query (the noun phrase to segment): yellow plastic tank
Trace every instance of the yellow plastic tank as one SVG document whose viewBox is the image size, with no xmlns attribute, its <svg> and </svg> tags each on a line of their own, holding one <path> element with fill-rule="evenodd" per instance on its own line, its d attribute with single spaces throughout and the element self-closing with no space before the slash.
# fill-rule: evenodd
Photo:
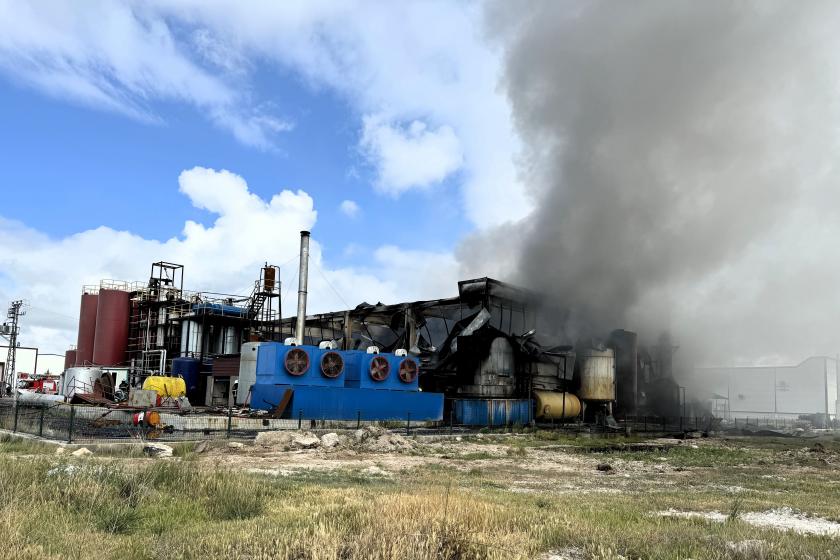
<svg viewBox="0 0 840 560">
<path fill-rule="evenodd" d="M 576 395 L 571 393 L 542 391 L 534 391 L 536 402 L 536 408 L 535 415 L 536 419 L 555 420 L 571 419 L 580 415 L 581 411 L 581 402 Z"/>
<path fill-rule="evenodd" d="M 186 385 L 184 379 L 179 377 L 151 376 L 144 381 L 142 388 L 145 390 L 155 390 L 160 397 L 168 397 L 177 398 L 186 395 Z"/>
</svg>

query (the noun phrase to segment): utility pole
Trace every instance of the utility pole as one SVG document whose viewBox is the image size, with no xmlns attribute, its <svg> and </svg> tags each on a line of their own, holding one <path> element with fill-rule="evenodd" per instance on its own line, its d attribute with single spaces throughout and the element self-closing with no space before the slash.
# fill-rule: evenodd
<svg viewBox="0 0 840 560">
<path fill-rule="evenodd" d="M 7 322 L 3 324 L 3 334 L 8 338 L 9 344 L 3 379 L 3 386 L 9 386 L 16 401 L 17 399 L 17 390 L 16 359 L 17 337 L 19 333 L 19 318 L 25 314 L 23 308 L 24 304 L 24 300 L 16 300 L 11 303 L 7 312 Z"/>
</svg>

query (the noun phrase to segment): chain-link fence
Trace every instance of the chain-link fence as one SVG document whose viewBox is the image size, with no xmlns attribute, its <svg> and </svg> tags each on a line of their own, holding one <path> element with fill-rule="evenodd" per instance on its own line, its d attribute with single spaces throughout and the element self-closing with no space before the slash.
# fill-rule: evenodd
<svg viewBox="0 0 840 560">
<path fill-rule="evenodd" d="M 582 422 L 578 420 L 563 422 L 542 422 L 529 426 L 517 422 L 460 424 L 454 413 L 449 412 L 443 422 L 415 422 L 407 412 L 406 418 L 387 421 L 369 421 L 361 419 L 367 416 L 360 410 L 356 420 L 335 421 L 326 418 L 318 419 L 304 418 L 302 413 L 292 411 L 292 418 L 278 419 L 266 414 L 254 415 L 234 409 L 195 413 L 180 413 L 160 409 L 152 411 L 54 403 L 15 403 L 11 400 L 2 400 L 0 404 L 0 429 L 71 443 L 156 439 L 160 441 L 191 441 L 204 439 L 253 438 L 261 432 L 279 430 L 352 430 L 371 425 L 375 425 L 410 435 L 423 434 L 456 434 L 493 431 L 510 431 L 517 432 L 529 427 L 567 432 L 617 436 L 633 434 L 675 434 L 691 432 L 708 433 L 720 429 L 721 420 L 713 417 L 670 417 L 640 416 L 621 418 L 615 423 L 601 425 Z"/>
</svg>

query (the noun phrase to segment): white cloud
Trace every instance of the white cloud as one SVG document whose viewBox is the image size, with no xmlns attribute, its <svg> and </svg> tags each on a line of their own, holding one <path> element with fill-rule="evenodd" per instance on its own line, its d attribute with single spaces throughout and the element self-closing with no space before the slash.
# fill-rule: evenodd
<svg viewBox="0 0 840 560">
<path fill-rule="evenodd" d="M 502 56 L 483 40 L 483 6 L 479 3 L 424 2 L 352 4 L 332 1 L 245 3 L 187 0 L 180 2 L 92 2 L 81 4 L 30 4 L 0 0 L 0 66 L 10 76 L 49 93 L 152 121 L 160 119 L 153 108 L 156 100 L 190 103 L 245 144 L 270 147 L 273 134 L 288 127 L 288 123 L 262 112 L 250 78 L 258 60 L 262 71 L 270 71 L 274 65 L 290 71 L 315 88 L 328 88 L 343 95 L 359 115 L 377 115 L 384 135 L 404 139 L 408 133 L 398 124 L 418 121 L 435 124 L 424 131 L 439 143 L 458 144 L 462 167 L 459 179 L 466 218 L 480 228 L 524 217 L 533 206 L 512 162 L 520 147 L 505 94 L 498 89 Z M 455 157 L 430 162 L 438 167 L 420 174 L 426 163 L 415 160 L 406 149 L 385 150 L 378 142 L 373 153 L 405 155 L 403 159 L 382 159 L 383 186 L 391 183 L 394 193 L 413 183 L 432 183 L 453 170 Z M 406 148 L 414 144 L 391 142 L 388 146 Z"/>
<path fill-rule="evenodd" d="M 395 196 L 412 188 L 424 188 L 440 182 L 459 169 L 463 162 L 463 155 L 460 143 L 452 128 L 448 126 L 442 126 L 435 130 L 430 130 L 424 122 L 415 120 L 405 127 L 396 126 L 382 122 L 378 117 L 366 116 L 364 122 L 361 146 L 368 159 L 376 166 L 378 175 L 377 188 L 381 191 Z"/>
<path fill-rule="evenodd" d="M 30 227 L 0 217 L 0 306 L 12 298 L 24 298 L 33 304 L 22 324 L 21 342 L 41 347 L 42 351 L 59 352 L 75 342 L 81 286 L 96 284 L 102 279 L 146 280 L 151 262 L 163 260 L 185 265 L 185 288 L 247 295 L 264 262 L 286 263 L 296 256 L 299 248 L 299 230 L 313 230 L 317 216 L 312 198 L 303 191 L 284 190 L 266 200 L 250 192 L 244 179 L 233 172 L 196 167 L 182 172 L 178 178 L 180 191 L 188 196 L 194 206 L 212 213 L 216 217 L 209 226 L 187 220 L 180 234 L 163 241 L 146 239 L 130 232 L 101 227 L 54 239 Z M 363 300 L 393 302 L 440 295 L 437 289 L 453 290 L 456 286 L 455 264 L 447 254 L 403 252 L 393 246 L 376 251 L 370 267 L 325 269 L 316 229 L 313 234 L 310 281 L 310 309 L 314 312 L 342 309 L 347 305 L 354 306 Z M 441 267 L 430 285 L 418 271 L 427 267 L 429 262 Z M 293 261 L 281 268 L 281 282 L 294 281 L 296 265 Z M 286 300 L 285 309 L 291 309 L 295 303 Z"/>
<path fill-rule="evenodd" d="M 351 218 L 357 217 L 360 211 L 360 208 L 356 202 L 352 200 L 345 200 L 341 202 L 339 209 L 342 213 Z"/>
<path fill-rule="evenodd" d="M 229 131 L 241 142 L 263 148 L 270 148 L 272 135 L 285 127 L 276 126 L 281 120 L 250 107 L 241 82 L 225 79 L 222 73 L 209 71 L 193 60 L 194 50 L 233 75 L 238 71 L 241 57 L 235 49 L 221 49 L 208 33 L 200 33 L 194 45 L 182 44 L 164 17 L 140 4 L 134 5 L 129 2 L 89 2 L 82 5 L 11 2 L 0 1 L 0 69 L 11 78 L 59 98 L 68 98 L 96 108 L 115 111 L 143 121 L 157 122 L 161 120 L 153 107 L 156 101 L 173 101 L 187 103 L 208 115 L 215 124 Z"/>
</svg>

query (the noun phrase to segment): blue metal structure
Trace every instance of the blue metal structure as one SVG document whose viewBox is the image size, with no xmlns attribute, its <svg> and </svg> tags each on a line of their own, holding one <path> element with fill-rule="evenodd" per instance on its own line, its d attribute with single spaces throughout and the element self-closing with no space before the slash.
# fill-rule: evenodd
<svg viewBox="0 0 840 560">
<path fill-rule="evenodd" d="M 204 302 L 191 305 L 194 312 L 200 313 L 239 317 L 246 317 L 248 310 L 245 308 L 231 305 L 227 305 L 215 303 Z"/>
<path fill-rule="evenodd" d="M 277 343 L 267 343 L 260 346 L 257 354 L 256 381 L 252 389 L 251 408 L 261 410 L 272 410 L 282 402 L 287 391 L 291 391 L 291 398 L 283 413 L 283 417 L 292 418 L 341 420 L 401 420 L 412 419 L 418 421 L 443 420 L 443 394 L 419 392 L 415 373 L 419 373 L 419 364 L 415 357 L 399 357 L 388 354 L 370 354 L 360 351 L 339 351 L 307 346 L 288 346 Z M 399 373 L 400 366 L 410 371 L 401 380 Z"/>
<path fill-rule="evenodd" d="M 322 349 L 310 345 L 290 346 L 278 343 L 265 343 L 259 347 L 257 356 L 256 377 L 256 384 L 330 386 L 343 387 L 346 368 L 333 377 L 324 374 L 322 368 L 322 359 L 327 353 L 336 351 Z"/>
<path fill-rule="evenodd" d="M 455 399 L 453 403 L 454 417 L 456 424 L 480 426 L 502 426 L 516 424 L 528 425 L 532 420 L 533 401 L 529 399 Z"/>
<path fill-rule="evenodd" d="M 352 388 L 381 389 L 395 389 L 394 381 L 396 376 L 393 369 L 392 354 L 368 354 L 366 351 L 342 351 L 345 358 L 345 367 L 346 371 L 345 382 L 345 387 Z"/>
<path fill-rule="evenodd" d="M 383 420 L 440 421 L 443 417 L 443 394 L 408 391 L 388 391 L 357 388 L 279 385 L 257 384 L 253 387 L 251 408 L 266 410 L 272 409 L 281 402 L 285 393 L 289 388 L 293 391 L 291 400 L 284 413 L 284 417 L 308 420 Z"/>
</svg>

